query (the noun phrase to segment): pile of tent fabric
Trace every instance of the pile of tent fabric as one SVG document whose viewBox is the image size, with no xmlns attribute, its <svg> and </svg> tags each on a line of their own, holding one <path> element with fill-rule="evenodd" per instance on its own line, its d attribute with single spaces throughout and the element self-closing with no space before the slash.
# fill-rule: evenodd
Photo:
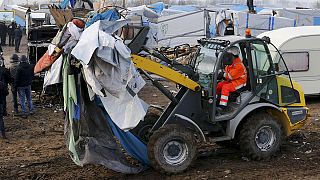
<svg viewBox="0 0 320 180">
<path fill-rule="evenodd" d="M 145 82 L 134 66 L 131 60 L 131 52 L 121 39 L 114 33 L 129 22 L 121 18 L 115 9 L 110 9 L 104 13 L 92 18 L 86 25 L 84 21 L 78 19 L 74 19 L 67 24 L 59 31 L 49 47 L 45 55 L 39 60 L 34 69 L 35 73 L 46 71 L 44 87 L 61 82 L 63 83 L 64 109 L 66 114 L 65 127 L 65 133 L 68 147 L 71 157 L 76 164 L 82 166 L 89 163 L 100 164 L 118 172 L 127 173 L 138 173 L 145 169 L 149 164 L 147 153 L 146 145 L 136 137 L 128 131 L 136 126 L 144 117 L 149 106 L 136 95 L 145 84 Z M 126 150 L 126 154 L 138 161 L 134 164 L 128 162 L 132 162 L 124 153 L 122 149 Z"/>
</svg>

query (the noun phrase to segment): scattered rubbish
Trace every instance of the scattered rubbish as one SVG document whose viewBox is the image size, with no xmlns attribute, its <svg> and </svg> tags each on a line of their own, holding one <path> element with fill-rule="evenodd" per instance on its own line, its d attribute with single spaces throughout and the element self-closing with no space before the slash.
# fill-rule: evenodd
<svg viewBox="0 0 320 180">
<path fill-rule="evenodd" d="M 156 94 L 151 95 L 154 97 L 155 97 L 159 96 Z"/>
<path fill-rule="evenodd" d="M 226 170 L 224 171 L 226 174 L 230 174 L 231 172 L 231 170 Z"/>
<path fill-rule="evenodd" d="M 312 153 L 312 150 L 309 150 L 305 152 L 305 154 L 309 154 Z"/>
<path fill-rule="evenodd" d="M 178 92 L 173 90 L 169 91 L 174 94 L 177 94 Z"/>
<path fill-rule="evenodd" d="M 163 107 L 159 105 L 151 104 L 150 107 L 157 109 L 161 111 L 165 110 L 164 109 Z"/>
<path fill-rule="evenodd" d="M 249 158 L 245 157 L 240 158 L 244 161 L 248 161 L 246 162 L 250 161 Z"/>
<path fill-rule="evenodd" d="M 297 160 L 301 160 L 300 159 L 299 157 L 297 157 L 293 159 Z"/>
</svg>

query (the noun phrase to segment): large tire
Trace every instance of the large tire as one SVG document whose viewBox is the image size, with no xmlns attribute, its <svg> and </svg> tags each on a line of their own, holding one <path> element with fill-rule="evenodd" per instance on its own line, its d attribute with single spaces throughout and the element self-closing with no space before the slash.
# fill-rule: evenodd
<svg viewBox="0 0 320 180">
<path fill-rule="evenodd" d="M 154 132 L 150 138 L 148 145 L 148 155 L 151 165 L 153 168 L 162 172 L 170 174 L 174 174 L 182 172 L 186 170 L 192 163 L 196 159 L 197 153 L 197 144 L 196 139 L 193 132 L 179 125 L 169 124 L 162 127 L 158 130 Z"/>
<path fill-rule="evenodd" d="M 242 151 L 248 157 L 254 160 L 264 160 L 269 159 L 276 154 L 280 147 L 283 138 L 283 134 L 281 126 L 272 116 L 267 113 L 263 112 L 264 113 L 259 113 L 251 116 L 247 120 L 240 131 L 240 135 L 239 144 Z"/>
</svg>

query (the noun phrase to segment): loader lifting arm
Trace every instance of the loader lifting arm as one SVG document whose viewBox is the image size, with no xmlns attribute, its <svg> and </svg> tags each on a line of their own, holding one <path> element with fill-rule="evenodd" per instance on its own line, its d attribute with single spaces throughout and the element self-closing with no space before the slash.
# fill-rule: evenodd
<svg viewBox="0 0 320 180">
<path fill-rule="evenodd" d="M 160 64 L 149 59 L 136 55 L 132 55 L 132 60 L 136 67 L 143 70 L 153 73 L 160 76 L 173 82 L 181 85 L 185 87 L 194 91 L 199 91 L 200 89 L 200 85 L 186 76 L 166 66 Z"/>
</svg>

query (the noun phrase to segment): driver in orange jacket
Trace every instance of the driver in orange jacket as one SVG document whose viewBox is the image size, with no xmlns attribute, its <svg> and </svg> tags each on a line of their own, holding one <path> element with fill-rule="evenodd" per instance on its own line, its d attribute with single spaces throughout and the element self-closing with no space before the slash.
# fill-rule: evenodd
<svg viewBox="0 0 320 180">
<path fill-rule="evenodd" d="M 225 67 L 223 71 L 219 73 L 218 78 L 219 79 L 224 79 L 224 80 L 218 83 L 216 88 L 217 94 L 221 94 L 219 105 L 223 110 L 226 109 L 230 92 L 233 92 L 245 86 L 247 81 L 247 72 L 245 67 L 242 61 L 239 57 L 240 51 L 238 47 L 234 46 L 231 47 L 231 48 L 227 50 L 228 55 L 223 59 L 223 63 Z"/>
</svg>

